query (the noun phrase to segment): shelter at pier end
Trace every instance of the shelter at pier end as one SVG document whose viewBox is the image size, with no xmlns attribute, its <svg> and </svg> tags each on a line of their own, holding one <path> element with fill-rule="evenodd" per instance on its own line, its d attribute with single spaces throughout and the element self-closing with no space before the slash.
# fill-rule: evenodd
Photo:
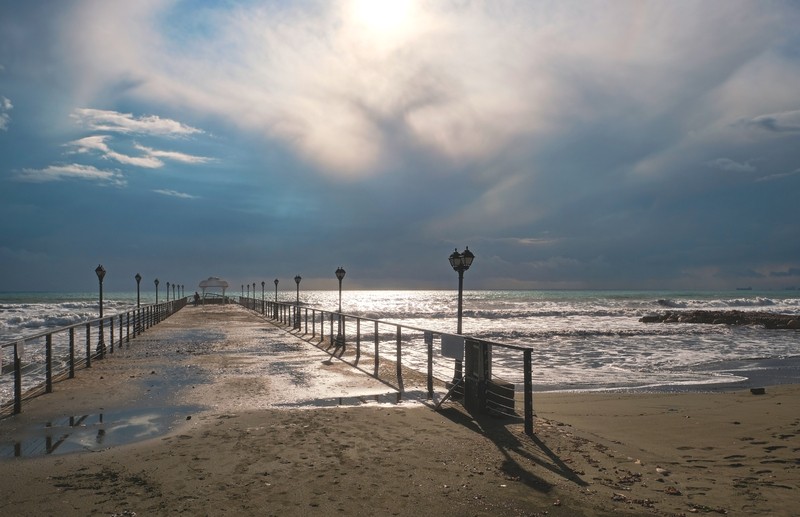
<svg viewBox="0 0 800 517">
<path fill-rule="evenodd" d="M 214 301 L 211 303 L 225 303 L 226 299 L 225 292 L 229 285 L 226 281 L 217 277 L 209 277 L 209 278 L 200 282 L 199 286 L 202 291 L 202 297 L 203 303 L 206 303 L 207 295 L 207 291 L 221 290 L 221 294 L 217 294 L 213 292 L 210 293 L 211 296 L 209 301 Z"/>
</svg>

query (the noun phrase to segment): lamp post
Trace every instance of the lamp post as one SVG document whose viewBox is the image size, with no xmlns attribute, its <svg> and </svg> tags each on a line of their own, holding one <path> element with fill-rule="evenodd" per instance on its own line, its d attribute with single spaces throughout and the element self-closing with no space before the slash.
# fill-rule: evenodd
<svg viewBox="0 0 800 517">
<path fill-rule="evenodd" d="M 99 334 L 98 349 L 103 357 L 105 348 L 104 337 L 103 312 L 103 281 L 106 271 L 101 264 L 95 270 L 99 283 L 99 314 L 100 318 L 99 329 Z"/>
<path fill-rule="evenodd" d="M 166 282 L 166 301 L 169 302 L 170 286 L 170 282 Z"/>
<path fill-rule="evenodd" d="M 344 345 L 341 331 L 342 321 L 342 317 L 341 313 L 342 309 L 342 281 L 345 276 L 346 272 L 341 266 L 335 271 L 336 278 L 338 279 L 339 287 L 339 300 L 337 329 L 336 348 Z"/>
<path fill-rule="evenodd" d="M 459 277 L 458 294 L 457 325 L 457 334 L 462 334 L 462 319 L 463 297 L 463 280 L 464 272 L 469 269 L 474 259 L 474 254 L 466 247 L 464 253 L 459 253 L 457 249 L 449 256 L 449 260 L 450 264 L 457 273 Z M 463 366 L 461 358 L 455 360 L 454 382 L 459 381 L 463 376 Z"/>
<path fill-rule="evenodd" d="M 274 314 L 274 318 L 277 319 L 278 317 L 278 307 L 277 303 L 278 299 L 277 296 L 279 280 L 278 278 L 274 279 L 275 291 L 275 301 Z"/>
<path fill-rule="evenodd" d="M 156 278 L 154 281 L 155 286 L 156 290 L 156 295 L 155 300 L 156 306 L 158 303 L 158 295 L 159 279 Z"/>
<path fill-rule="evenodd" d="M 177 299 L 176 298 L 175 294 L 176 288 L 176 284 L 174 283 L 172 284 L 173 294 L 173 300 Z"/>
<path fill-rule="evenodd" d="M 262 290 L 262 313 L 265 313 L 266 308 L 265 303 L 265 281 L 263 281 L 261 282 Z"/>
<path fill-rule="evenodd" d="M 137 283 L 137 308 L 141 307 L 140 306 L 140 283 L 142 278 L 140 274 L 137 273 L 135 276 L 135 279 Z"/>
<path fill-rule="evenodd" d="M 296 303 L 295 316 L 295 323 L 294 328 L 300 328 L 299 307 L 299 286 L 302 279 L 300 275 L 295 275 L 294 279 L 297 285 Z"/>
</svg>

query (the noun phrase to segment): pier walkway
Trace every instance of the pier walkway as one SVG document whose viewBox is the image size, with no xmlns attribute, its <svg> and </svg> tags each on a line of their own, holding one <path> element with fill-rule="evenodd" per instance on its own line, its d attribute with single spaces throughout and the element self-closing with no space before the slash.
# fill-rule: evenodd
<svg viewBox="0 0 800 517">
<path fill-rule="evenodd" d="M 483 426 L 472 420 L 457 403 L 434 412 L 423 385 L 417 389 L 412 375 L 406 379 L 402 399 L 390 384 L 330 355 L 322 346 L 294 330 L 235 305 L 187 306 L 65 381 L 54 384 L 53 392 L 27 401 L 23 412 L 0 421 L 1 446 L 0 476 L 4 481 L 0 512 L 17 515 L 170 515 L 183 512 L 193 515 L 332 515 L 417 515 L 423 500 L 427 512 L 438 515 L 529 515 L 557 499 L 552 483 L 534 472 L 537 463 L 555 471 L 551 479 L 575 478 L 567 468 L 544 453 L 531 464 L 529 451 L 515 450 L 524 435 L 519 421 L 513 434 L 494 421 L 504 445 L 495 446 Z"/>
</svg>

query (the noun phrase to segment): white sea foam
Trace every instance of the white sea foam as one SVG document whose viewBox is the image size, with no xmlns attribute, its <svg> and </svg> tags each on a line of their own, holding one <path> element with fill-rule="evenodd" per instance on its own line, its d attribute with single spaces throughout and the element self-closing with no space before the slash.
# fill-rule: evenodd
<svg viewBox="0 0 800 517">
<path fill-rule="evenodd" d="M 800 315 L 800 299 L 795 292 L 701 293 L 594 291 L 468 291 L 464 293 L 463 333 L 490 341 L 532 347 L 535 389 L 603 389 L 627 387 L 698 385 L 728 382 L 738 379 L 712 366 L 722 361 L 745 361 L 750 359 L 800 356 L 800 331 L 771 331 L 759 328 L 692 324 L 646 324 L 639 321 L 640 316 L 664 310 L 729 309 L 766 311 Z M 344 314 L 372 318 L 438 332 L 455 333 L 457 295 L 450 291 L 344 291 L 342 302 Z M 0 298 L 0 342 L 11 341 L 57 327 L 97 318 L 98 305 L 92 293 L 84 295 L 34 295 Z M 421 333 L 404 329 L 403 350 L 405 364 L 424 372 L 427 368 L 426 348 Z M 522 354 L 494 347 L 494 374 L 521 384 Z M 336 311 L 339 294 L 334 291 L 300 292 L 301 301 L 307 306 Z M 105 305 L 106 316 L 135 306 L 135 293 L 108 296 Z M 441 360 L 434 365 L 437 378 L 451 377 L 452 362 Z M 395 352 L 393 339 L 381 340 L 381 354 L 390 358 Z M 356 333 L 355 318 L 346 318 L 345 334 L 351 339 Z M 63 336 L 56 341 L 56 358 L 63 361 L 66 342 Z M 41 343 L 27 346 L 32 361 L 43 354 Z M 279 301 L 294 301 L 295 293 L 281 293 Z M 3 363 L 8 364 L 9 356 L 6 349 Z M 369 331 L 371 322 L 360 330 Z"/>
</svg>

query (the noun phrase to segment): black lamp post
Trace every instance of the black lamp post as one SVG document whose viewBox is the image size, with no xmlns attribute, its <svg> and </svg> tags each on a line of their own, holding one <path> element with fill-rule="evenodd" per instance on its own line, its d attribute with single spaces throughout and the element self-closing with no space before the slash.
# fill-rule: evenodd
<svg viewBox="0 0 800 517">
<path fill-rule="evenodd" d="M 98 348 L 101 354 L 104 355 L 104 350 L 105 346 L 104 339 L 103 310 L 103 281 L 106 271 L 101 264 L 94 270 L 99 280 L 99 314 L 100 318 L 99 329 L 99 335 Z"/>
<path fill-rule="evenodd" d="M 176 298 L 175 294 L 176 290 L 176 284 L 174 283 L 172 284 L 173 294 L 173 300 L 177 299 Z"/>
<path fill-rule="evenodd" d="M 458 296 L 457 323 L 457 334 L 462 334 L 462 319 L 463 297 L 463 280 L 464 272 L 469 269 L 474 259 L 474 254 L 466 247 L 464 253 L 459 253 L 457 249 L 449 256 L 449 261 L 454 270 L 458 273 L 459 277 Z M 463 365 L 461 359 L 456 359 L 455 363 L 454 382 L 460 380 L 463 376 Z"/>
<path fill-rule="evenodd" d="M 341 266 L 334 272 L 339 283 L 339 312 L 341 313 L 342 308 L 341 304 L 342 296 L 342 281 L 345 276 L 346 272 Z"/>
<path fill-rule="evenodd" d="M 169 302 L 170 286 L 170 282 L 166 282 L 166 301 Z"/>
<path fill-rule="evenodd" d="M 158 295 L 159 279 L 156 278 L 154 281 L 156 292 L 155 303 L 158 304 Z"/>
<path fill-rule="evenodd" d="M 137 273 L 135 276 L 135 279 L 137 283 L 137 308 L 141 307 L 140 306 L 140 283 L 142 278 L 140 274 Z"/>
<path fill-rule="evenodd" d="M 296 302 L 295 319 L 295 323 L 294 328 L 300 328 L 299 305 L 299 286 L 302 278 L 299 274 L 294 277 L 297 287 Z"/>
<path fill-rule="evenodd" d="M 278 307 L 277 303 L 278 299 L 277 296 L 279 280 L 278 278 L 274 279 L 275 291 L 275 299 L 274 316 L 276 320 L 278 317 Z"/>
<path fill-rule="evenodd" d="M 341 302 L 342 298 L 342 281 L 345 276 L 346 272 L 341 266 L 335 271 L 336 278 L 338 279 L 339 287 L 339 303 L 338 312 L 339 312 L 337 324 L 337 330 L 336 347 L 342 346 L 344 345 L 341 331 L 342 321 L 342 314 L 341 316 L 342 306 Z"/>
</svg>

